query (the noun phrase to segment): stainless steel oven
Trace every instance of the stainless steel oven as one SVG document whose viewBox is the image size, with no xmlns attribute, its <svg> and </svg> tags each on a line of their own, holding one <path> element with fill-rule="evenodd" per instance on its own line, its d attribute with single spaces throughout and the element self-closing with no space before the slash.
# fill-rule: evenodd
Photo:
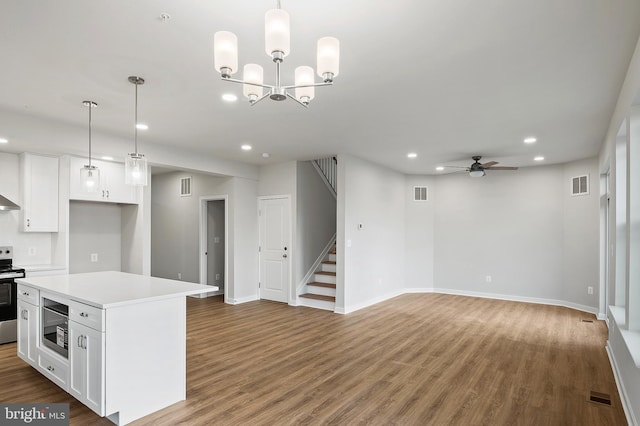
<svg viewBox="0 0 640 426">
<path fill-rule="evenodd" d="M 12 264 L 13 250 L 11 246 L 4 246 L 0 248 L 0 344 L 15 342 L 17 338 L 17 285 L 14 279 L 26 277 L 24 269 L 14 268 Z"/>
</svg>

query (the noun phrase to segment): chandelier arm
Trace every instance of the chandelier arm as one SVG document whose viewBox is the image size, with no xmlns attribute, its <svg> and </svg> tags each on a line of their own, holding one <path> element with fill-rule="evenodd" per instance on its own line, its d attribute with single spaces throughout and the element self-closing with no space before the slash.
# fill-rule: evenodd
<svg viewBox="0 0 640 426">
<path fill-rule="evenodd" d="M 282 86 L 283 89 L 287 89 L 287 90 L 291 89 L 302 88 L 312 87 L 329 86 L 333 85 L 333 82 L 329 82 L 325 83 L 324 82 L 322 83 L 318 83 L 302 85 L 300 85 Z"/>
<path fill-rule="evenodd" d="M 230 78 L 222 78 L 223 81 L 227 81 L 235 83 L 244 84 L 271 89 L 275 88 L 277 86 L 262 84 L 260 84 L 249 82 L 242 80 Z"/>
<path fill-rule="evenodd" d="M 308 108 L 308 105 L 306 105 L 294 96 L 289 93 L 290 92 L 285 92 L 286 94 L 286 96 L 295 101 L 302 106 L 306 108 Z"/>
<path fill-rule="evenodd" d="M 268 97 L 271 93 L 270 91 L 266 93 L 265 94 L 255 101 L 254 102 L 250 102 L 250 106 L 252 106 L 258 103 Z"/>
</svg>

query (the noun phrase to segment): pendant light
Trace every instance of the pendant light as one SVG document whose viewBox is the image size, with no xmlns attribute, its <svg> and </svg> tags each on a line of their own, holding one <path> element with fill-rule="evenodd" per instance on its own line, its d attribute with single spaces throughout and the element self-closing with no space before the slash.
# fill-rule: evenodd
<svg viewBox="0 0 640 426">
<path fill-rule="evenodd" d="M 129 82 L 135 85 L 135 111 L 134 134 L 134 152 L 127 155 L 125 163 L 125 183 L 129 185 L 143 186 L 147 186 L 147 160 L 143 154 L 138 153 L 137 139 L 138 123 L 138 86 L 144 84 L 144 79 L 136 76 L 131 76 L 127 78 Z"/>
<path fill-rule="evenodd" d="M 90 101 L 83 101 L 83 105 L 88 107 L 89 112 L 88 117 L 89 141 L 88 148 L 88 165 L 85 165 L 80 171 L 80 177 L 83 191 L 90 193 L 97 192 L 100 187 L 100 171 L 96 166 L 92 165 L 91 137 L 92 109 L 98 107 L 97 103 Z"/>
</svg>

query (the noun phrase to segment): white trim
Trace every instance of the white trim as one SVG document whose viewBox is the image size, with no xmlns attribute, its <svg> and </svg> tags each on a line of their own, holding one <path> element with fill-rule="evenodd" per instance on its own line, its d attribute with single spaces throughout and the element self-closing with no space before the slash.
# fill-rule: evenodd
<svg viewBox="0 0 640 426">
<path fill-rule="evenodd" d="M 294 285 L 292 272 L 294 260 L 293 231 L 293 226 L 294 216 L 292 198 L 291 194 L 258 196 L 257 210 L 258 218 L 258 241 L 259 247 L 262 242 L 260 240 L 261 232 L 260 228 L 261 224 L 261 202 L 265 200 L 282 199 L 287 199 L 289 204 L 289 230 L 288 245 L 289 251 L 288 258 L 289 260 L 288 265 L 289 285 L 287 289 L 287 300 L 283 303 L 291 304 L 292 302 L 291 291 Z M 261 300 L 261 287 L 260 289 L 261 278 L 260 274 L 261 270 L 262 253 L 260 249 L 258 259 L 258 282 L 256 283 L 257 289 L 257 300 Z"/>
<path fill-rule="evenodd" d="M 453 289 L 434 288 L 433 290 L 435 293 L 467 296 L 493 299 L 528 303 L 541 304 L 566 307 L 593 314 L 598 314 L 598 308 L 578 304 L 560 300 L 518 296 L 490 293 L 476 292 Z"/>
<path fill-rule="evenodd" d="M 638 424 L 630 407 L 628 398 L 624 383 L 621 379 L 619 369 L 615 357 L 614 352 L 611 347 L 608 340 L 605 347 L 612 369 L 615 381 L 620 398 L 621 402 L 628 424 L 632 426 L 637 426 Z"/>
<path fill-rule="evenodd" d="M 229 245 L 228 230 L 229 226 L 228 213 L 229 204 L 228 199 L 228 195 L 219 195 L 203 196 L 199 197 L 200 208 L 199 211 L 199 251 L 200 249 L 199 264 L 200 268 L 199 275 L 200 284 L 207 285 L 207 257 L 205 253 L 207 250 L 207 210 L 208 202 L 220 200 L 224 201 L 225 223 L 225 236 L 224 249 L 225 255 L 223 292 L 224 294 L 224 303 L 231 303 L 227 297 L 228 291 L 228 263 L 229 259 L 228 252 L 228 243 Z M 219 295 L 222 291 L 207 293 L 204 297 Z"/>
<path fill-rule="evenodd" d="M 301 303 L 298 296 L 303 292 L 305 287 L 318 268 L 324 260 L 328 253 L 330 248 L 336 243 L 336 234 L 334 234 L 331 239 L 329 243 L 324 247 L 320 255 L 313 264 L 310 268 L 306 274 L 298 284 L 296 288 L 296 299 L 289 304 L 296 307 Z"/>
<path fill-rule="evenodd" d="M 229 298 L 225 300 L 225 304 L 226 303 L 233 305 L 241 304 L 245 303 L 259 300 L 259 299 L 256 294 L 255 295 L 249 296 L 241 298 L 236 299 L 234 298 Z"/>
</svg>

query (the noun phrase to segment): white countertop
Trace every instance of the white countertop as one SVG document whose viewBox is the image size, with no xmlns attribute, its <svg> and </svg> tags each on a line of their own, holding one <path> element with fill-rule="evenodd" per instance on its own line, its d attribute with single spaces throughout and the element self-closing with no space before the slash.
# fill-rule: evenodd
<svg viewBox="0 0 640 426">
<path fill-rule="evenodd" d="M 157 300 L 211 292 L 219 289 L 215 286 L 208 286 L 187 282 L 112 271 L 101 272 L 59 275 L 18 279 L 17 283 L 27 285 L 54 294 L 103 309 Z"/>
</svg>

